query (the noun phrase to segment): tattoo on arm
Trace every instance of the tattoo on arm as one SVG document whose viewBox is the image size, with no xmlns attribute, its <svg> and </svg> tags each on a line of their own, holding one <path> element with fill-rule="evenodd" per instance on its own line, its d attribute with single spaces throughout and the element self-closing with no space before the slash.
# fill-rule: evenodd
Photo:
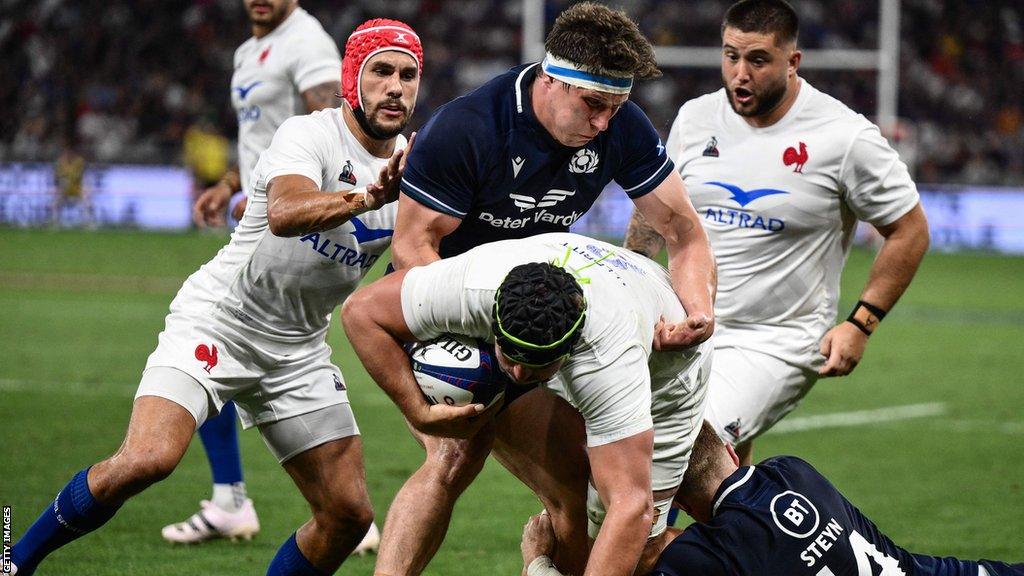
<svg viewBox="0 0 1024 576">
<path fill-rule="evenodd" d="M 628 225 L 624 243 L 624 247 L 653 259 L 660 253 L 665 243 L 663 237 L 652 227 L 647 222 L 639 210 L 634 209 L 633 214 Z"/>
<path fill-rule="evenodd" d="M 340 93 L 340 82 L 327 82 L 310 88 L 302 93 L 307 112 L 313 112 L 318 110 L 337 107 L 340 103 L 340 99 L 336 96 Z"/>
</svg>

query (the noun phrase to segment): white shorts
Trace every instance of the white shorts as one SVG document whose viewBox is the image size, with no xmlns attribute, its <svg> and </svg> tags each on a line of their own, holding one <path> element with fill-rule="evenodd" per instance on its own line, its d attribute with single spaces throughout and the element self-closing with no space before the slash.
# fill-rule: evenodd
<svg viewBox="0 0 1024 576">
<path fill-rule="evenodd" d="M 277 421 L 318 410 L 336 404 L 349 403 L 341 371 L 330 362 L 331 350 L 322 337 L 295 343 L 273 341 L 251 331 L 242 329 L 214 315 L 200 318 L 172 312 L 167 318 L 165 330 L 160 333 L 158 345 L 147 361 L 146 368 L 169 367 L 181 370 L 196 380 L 207 391 L 213 413 L 219 412 L 224 403 L 234 400 L 238 406 L 241 420 L 245 428 Z M 178 400 L 162 393 L 155 393 L 173 401 Z M 193 413 L 200 425 L 199 414 Z"/>
<path fill-rule="evenodd" d="M 712 358 L 715 353 L 710 342 L 701 345 L 700 355 L 692 361 L 681 361 L 679 353 L 667 352 L 652 352 L 649 362 L 652 397 L 651 413 L 654 424 L 654 448 L 652 466 L 652 491 L 656 492 L 678 487 L 688 465 L 692 448 L 703 422 L 713 365 Z"/>
<path fill-rule="evenodd" d="M 818 378 L 814 370 L 793 365 L 769 354 L 737 347 L 716 347 L 714 362 L 712 366 L 707 405 L 706 418 L 715 428 L 722 439 L 735 445 L 752 439 L 766 431 L 796 407 Z"/>
<path fill-rule="evenodd" d="M 282 464 L 297 455 L 330 441 L 357 435 L 359 431 L 349 403 L 331 405 L 311 412 L 260 425 L 259 429 L 267 446 Z M 195 378 L 176 368 L 156 366 L 144 371 L 136 397 L 155 396 L 170 400 L 186 409 L 195 419 L 197 428 L 214 412 L 208 391 Z"/>
</svg>

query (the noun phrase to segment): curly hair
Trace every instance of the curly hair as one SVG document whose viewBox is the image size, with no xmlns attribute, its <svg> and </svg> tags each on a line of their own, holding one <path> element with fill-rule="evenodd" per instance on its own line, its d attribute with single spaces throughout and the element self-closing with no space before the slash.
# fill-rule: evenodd
<svg viewBox="0 0 1024 576">
<path fill-rule="evenodd" d="M 525 342 L 540 346 L 549 345 L 563 338 L 573 330 L 586 307 L 582 289 L 573 276 L 561 268 L 543 262 L 525 264 L 514 267 L 508 274 L 499 288 L 495 311 L 499 309 L 502 332 Z"/>
<path fill-rule="evenodd" d="M 581 2 L 563 11 L 557 18 L 545 42 L 546 51 L 558 57 L 576 63 L 592 73 L 615 77 L 632 76 L 638 79 L 656 78 L 662 74 L 657 66 L 652 44 L 641 32 L 637 24 L 624 12 L 591 2 Z"/>
</svg>

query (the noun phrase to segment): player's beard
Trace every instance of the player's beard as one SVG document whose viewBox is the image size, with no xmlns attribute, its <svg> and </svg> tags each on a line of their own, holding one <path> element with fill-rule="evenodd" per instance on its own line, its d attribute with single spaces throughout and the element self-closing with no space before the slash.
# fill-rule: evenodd
<svg viewBox="0 0 1024 576">
<path fill-rule="evenodd" d="M 411 112 L 401 101 L 395 100 L 387 100 L 377 104 L 374 108 L 372 115 L 366 115 L 362 108 L 356 110 L 356 117 L 361 127 L 367 135 L 376 140 L 387 140 L 393 138 L 402 133 L 408 123 L 411 116 Z M 402 121 L 397 125 L 386 126 L 377 120 L 377 112 L 385 105 L 390 103 L 400 106 L 404 114 Z"/>
<path fill-rule="evenodd" d="M 733 109 L 738 115 L 746 117 L 757 117 L 766 115 L 773 111 L 781 102 L 785 97 L 788 85 L 784 76 L 780 82 L 773 82 L 765 86 L 762 91 L 758 92 L 751 91 L 756 101 L 756 105 L 751 109 L 745 110 L 737 106 L 734 90 L 726 87 L 730 104 Z"/>
<path fill-rule="evenodd" d="M 266 27 L 270 30 L 274 29 L 282 23 L 287 16 L 290 8 L 293 3 L 292 0 L 287 0 L 277 5 L 270 2 L 257 2 L 253 3 L 263 6 L 268 6 L 270 9 L 269 13 L 263 15 L 255 14 L 251 11 L 249 11 L 250 20 L 253 24 Z M 251 7 L 247 5 L 247 11 Z"/>
</svg>

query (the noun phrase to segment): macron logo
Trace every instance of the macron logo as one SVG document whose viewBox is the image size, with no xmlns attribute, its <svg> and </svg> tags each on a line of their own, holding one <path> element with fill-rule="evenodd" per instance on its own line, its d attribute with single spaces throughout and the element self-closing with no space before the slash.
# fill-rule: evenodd
<svg viewBox="0 0 1024 576">
<path fill-rule="evenodd" d="M 539 200 L 527 195 L 513 194 L 508 195 L 513 200 L 516 207 L 520 208 L 520 213 L 530 209 L 552 207 L 566 198 L 575 194 L 575 191 L 570 191 L 554 189 L 548 192 Z"/>
<path fill-rule="evenodd" d="M 719 182 L 707 182 L 706 184 L 717 186 L 726 189 L 732 193 L 732 198 L 742 207 L 762 197 L 771 195 L 782 194 L 788 194 L 788 192 L 780 190 L 767 188 L 761 189 L 757 189 L 746 191 L 739 187 L 731 184 Z"/>
<path fill-rule="evenodd" d="M 512 159 L 513 178 L 515 179 L 523 166 L 525 162 L 525 159 L 517 156 L 517 157 Z"/>
</svg>

